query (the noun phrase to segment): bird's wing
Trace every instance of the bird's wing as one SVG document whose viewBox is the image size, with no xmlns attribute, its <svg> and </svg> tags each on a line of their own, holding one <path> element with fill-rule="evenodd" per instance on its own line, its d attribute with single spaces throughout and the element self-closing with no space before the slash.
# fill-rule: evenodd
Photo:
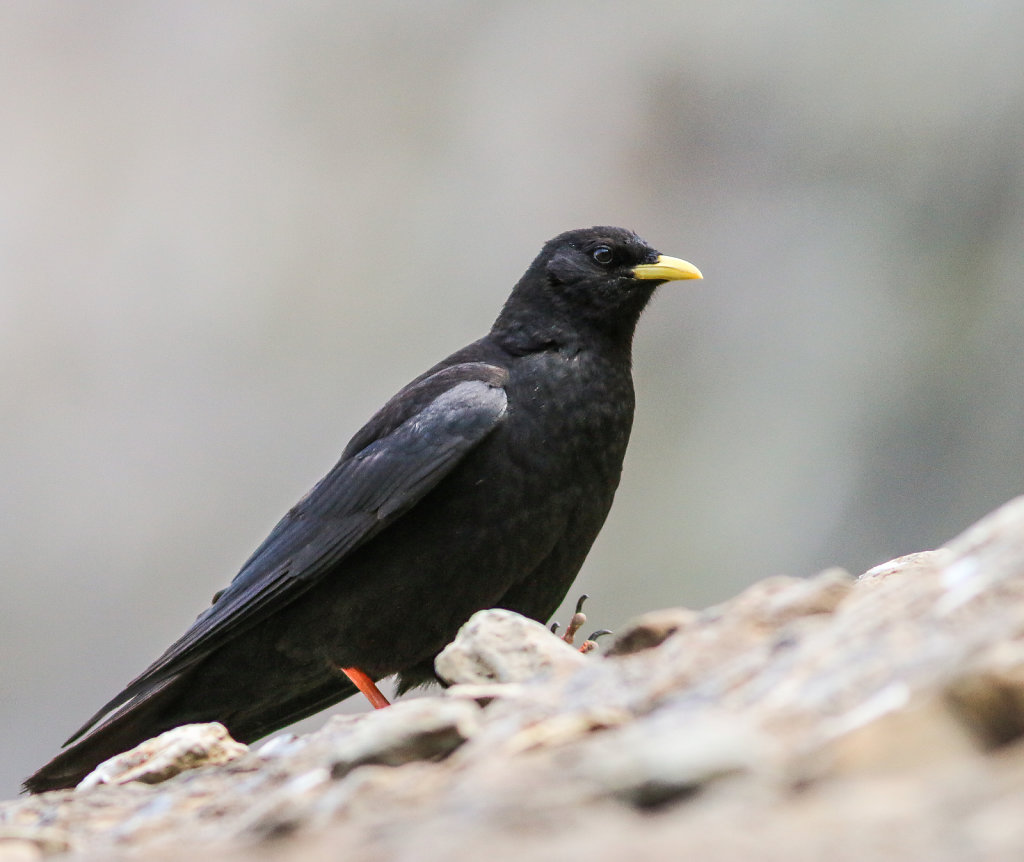
<svg viewBox="0 0 1024 862">
<path fill-rule="evenodd" d="M 287 604 L 327 575 L 344 557 L 409 510 L 498 425 L 506 411 L 505 370 L 480 362 L 450 367 L 418 381 L 395 396 L 353 439 L 361 444 L 353 453 L 351 444 L 336 466 L 283 518 L 219 597 L 161 657 L 106 705 L 65 744 L 75 741 L 107 714 L 208 655 L 213 649 Z"/>
</svg>

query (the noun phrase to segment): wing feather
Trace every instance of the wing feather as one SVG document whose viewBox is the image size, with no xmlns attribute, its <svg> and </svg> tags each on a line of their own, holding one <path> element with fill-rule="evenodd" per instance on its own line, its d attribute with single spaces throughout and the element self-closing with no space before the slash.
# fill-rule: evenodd
<svg viewBox="0 0 1024 862">
<path fill-rule="evenodd" d="M 216 648 L 295 599 L 332 572 L 345 557 L 408 511 L 500 423 L 507 409 L 503 369 L 478 363 L 451 367 L 404 390 L 355 437 L 366 443 L 352 454 L 348 448 L 340 461 L 276 526 L 219 597 L 163 655 L 96 714 L 65 745 L 106 724 L 94 725 L 106 716 L 108 721 L 134 698 L 147 693 L 211 653 Z"/>
</svg>

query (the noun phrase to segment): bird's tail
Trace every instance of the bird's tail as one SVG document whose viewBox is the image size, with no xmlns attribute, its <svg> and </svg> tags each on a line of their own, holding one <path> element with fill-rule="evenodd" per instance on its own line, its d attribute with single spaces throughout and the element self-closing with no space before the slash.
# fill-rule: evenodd
<svg viewBox="0 0 1024 862">
<path fill-rule="evenodd" d="M 193 673 L 186 671 L 151 685 L 108 714 L 102 715 L 94 727 L 92 719 L 70 742 L 68 747 L 25 781 L 22 788 L 31 793 L 74 787 L 101 762 L 165 731 L 181 725 L 199 721 L 219 721 L 226 725 L 233 738 L 241 742 L 249 743 L 294 722 L 314 714 L 356 693 L 356 687 L 346 678 L 331 677 L 317 685 L 277 699 L 258 698 L 240 706 L 231 690 L 212 689 Z"/>
<path fill-rule="evenodd" d="M 181 722 L 174 720 L 175 711 L 167 707 L 179 696 L 182 677 L 172 677 L 118 709 L 24 781 L 23 790 L 33 793 L 74 787 L 101 762 L 127 750 Z"/>
</svg>

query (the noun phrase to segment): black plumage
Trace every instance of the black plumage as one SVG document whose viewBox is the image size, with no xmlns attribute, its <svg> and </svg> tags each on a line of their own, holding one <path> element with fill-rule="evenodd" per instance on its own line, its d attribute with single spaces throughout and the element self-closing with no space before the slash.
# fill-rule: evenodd
<svg viewBox="0 0 1024 862">
<path fill-rule="evenodd" d="M 79 730 L 62 753 L 24 782 L 30 792 L 72 786 L 103 760 L 171 727 L 198 721 L 220 721 L 241 741 L 251 741 L 348 697 L 356 689 L 338 669 L 355 666 L 374 679 L 398 673 L 400 691 L 433 678 L 432 660 L 474 611 L 501 606 L 542 621 L 551 615 L 566 593 L 607 516 L 619 479 L 634 412 L 630 346 L 637 320 L 658 285 L 667 280 L 702 277 L 689 263 L 660 255 L 632 232 L 610 226 L 566 232 L 547 243 L 511 293 L 489 334 L 443 360 L 400 391 L 352 438 L 336 466 L 283 518 L 223 592 L 178 641 Z"/>
</svg>

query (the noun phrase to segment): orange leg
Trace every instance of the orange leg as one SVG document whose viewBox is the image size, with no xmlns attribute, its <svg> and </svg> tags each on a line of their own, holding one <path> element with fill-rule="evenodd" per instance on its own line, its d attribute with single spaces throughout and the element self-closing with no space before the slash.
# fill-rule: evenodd
<svg viewBox="0 0 1024 862">
<path fill-rule="evenodd" d="M 380 691 L 374 681 L 363 671 L 354 667 L 340 669 L 368 700 L 375 709 L 380 709 L 391 705 Z"/>
</svg>

